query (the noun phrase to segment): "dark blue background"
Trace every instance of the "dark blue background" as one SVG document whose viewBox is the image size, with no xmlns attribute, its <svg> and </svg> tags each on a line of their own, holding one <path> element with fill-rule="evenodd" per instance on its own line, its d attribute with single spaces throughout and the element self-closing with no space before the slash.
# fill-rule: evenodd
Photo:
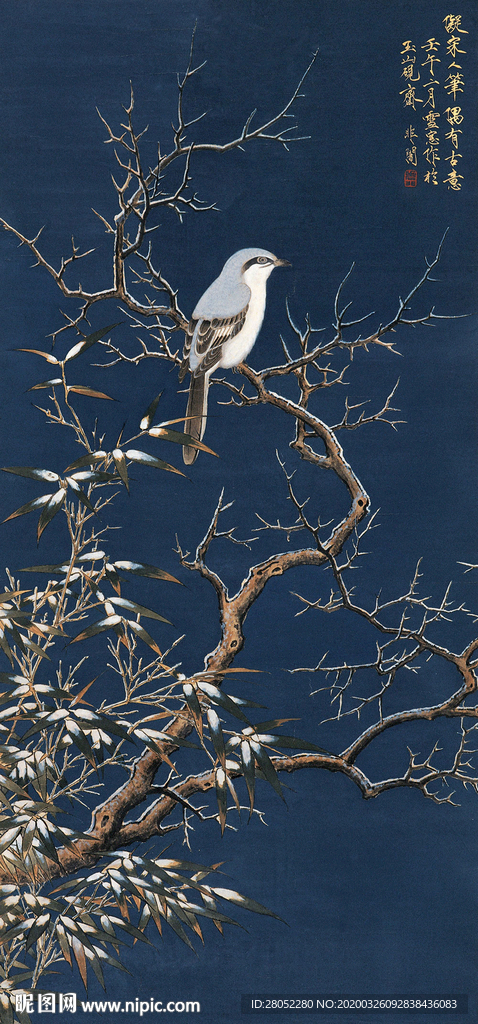
<svg viewBox="0 0 478 1024">
<path fill-rule="evenodd" d="M 187 216 L 181 226 L 172 213 L 162 215 L 154 240 L 157 264 L 179 292 L 179 304 L 187 314 L 231 253 L 244 246 L 262 246 L 293 262 L 292 270 L 274 274 L 269 284 L 267 314 L 251 366 L 271 365 L 281 359 L 279 332 L 287 332 L 284 298 L 299 323 L 308 310 L 314 325 L 330 329 L 335 291 L 354 259 L 357 267 L 345 293 L 357 316 L 376 309 L 371 326 L 389 319 L 450 227 L 436 279 L 418 299 L 413 312 L 466 313 L 476 312 L 476 137 L 471 122 L 476 98 L 476 8 L 470 0 L 459 4 L 466 36 L 462 191 L 418 184 L 416 189 L 403 188 L 406 113 L 399 98 L 401 41 L 443 35 L 442 18 L 456 9 L 435 0 L 413 2 L 255 0 L 163 0 L 56 2 L 18 0 L 2 7 L 1 118 L 1 216 L 31 237 L 44 223 L 43 252 L 56 265 L 74 242 L 97 252 L 69 278 L 94 288 L 110 284 L 109 239 L 91 207 L 110 219 L 117 210 L 110 178 L 116 166 L 94 106 L 116 127 L 134 84 L 137 128 L 150 124 L 144 151 L 152 164 L 158 137 L 167 149 L 176 100 L 176 73 L 186 67 L 192 29 L 197 18 L 196 60 L 208 62 L 188 93 L 191 116 L 210 110 L 190 138 L 223 142 L 237 134 L 254 106 L 263 120 L 284 104 L 317 46 L 320 52 L 296 107 L 302 141 L 286 152 L 271 143 L 256 143 L 224 156 L 198 156 L 193 165 L 193 186 L 220 211 Z M 267 811 L 268 829 L 254 821 L 221 840 L 212 825 L 194 832 L 193 857 L 206 863 L 225 859 L 229 884 L 271 906 L 288 924 L 249 916 L 240 918 L 247 931 L 229 930 L 223 941 L 212 927 L 196 958 L 171 933 L 154 949 L 134 947 L 129 964 L 133 976 L 111 976 L 110 998 L 200 999 L 204 1022 L 240 1021 L 240 993 L 259 991 L 288 995 L 324 991 L 366 993 L 464 992 L 477 1005 L 476 794 L 460 791 L 458 809 L 425 801 L 417 792 L 396 791 L 366 804 L 352 784 L 337 775 L 307 773 L 291 777 L 287 811 L 265 788 L 259 802 Z M 406 587 L 419 557 L 423 556 L 424 590 L 438 599 L 449 579 L 456 578 L 455 596 L 476 608 L 475 583 L 456 561 L 476 561 L 476 318 L 398 332 L 399 357 L 381 349 L 357 353 L 346 394 L 377 409 L 400 375 L 396 402 L 405 421 L 395 433 L 381 423 L 341 437 L 348 459 L 368 490 L 382 526 L 367 537 L 370 554 L 357 573 L 364 600 L 382 585 L 390 597 Z M 131 497 L 122 496 L 111 520 L 123 530 L 110 541 L 113 556 L 151 562 L 180 575 L 188 591 L 146 582 L 127 591 L 143 603 L 154 601 L 187 637 L 180 649 L 185 671 L 196 671 L 218 638 L 216 601 L 206 584 L 178 569 L 173 533 L 191 550 L 202 536 L 222 486 L 234 506 L 225 525 L 238 524 L 238 537 L 249 537 L 260 516 L 293 519 L 274 449 L 295 469 L 288 424 L 269 408 L 238 410 L 215 405 L 229 396 L 218 388 L 212 393 L 206 441 L 221 455 L 220 461 L 201 455 L 188 480 L 137 470 Z M 368 657 L 375 638 L 343 614 L 325 617 L 312 612 L 297 619 L 296 589 L 313 599 L 329 585 L 309 569 L 272 583 L 248 618 L 242 664 L 268 671 L 260 683 L 242 683 L 233 691 L 268 703 L 272 715 L 301 716 L 300 734 L 334 749 L 343 747 L 352 727 L 319 726 L 328 711 L 323 698 L 308 696 L 318 678 L 283 672 L 297 665 L 314 665 L 328 648 L 331 659 Z M 63 468 L 77 453 L 62 431 L 47 427 L 24 390 L 47 374 L 31 359 L 14 351 L 17 346 L 45 347 L 47 334 L 63 322 L 59 309 L 74 313 L 53 282 L 7 234 L 2 234 L 2 463 Z M 85 357 L 81 383 L 96 384 L 119 400 L 113 409 L 79 399 L 87 422 L 99 413 L 111 448 L 124 421 L 131 435 L 154 393 L 163 388 L 161 418 L 180 416 L 185 408 L 175 375 L 157 361 L 107 371 L 88 367 Z M 22 518 L 1 528 L 3 561 L 11 569 L 64 557 L 52 527 L 43 537 L 37 557 L 32 520 Z M 407 744 L 425 753 L 447 732 L 435 724 L 386 737 L 365 763 L 375 778 L 405 769 Z M 296 478 L 299 492 L 324 519 L 344 515 L 348 498 L 338 484 L 304 465 Z M 267 555 L 275 538 L 259 533 L 252 553 L 221 541 L 211 558 L 234 591 L 250 563 Z M 433 701 L 454 679 L 438 666 L 403 695 L 414 704 Z M 38 492 L 27 481 L 5 476 L 0 503 L 1 518 Z M 345 392 L 317 398 L 316 410 L 330 422 L 340 417 Z M 118 319 L 115 304 L 92 309 L 92 330 Z M 444 626 L 442 639 L 457 650 L 472 633 Z M 125 324 L 115 333 L 117 342 L 135 352 L 135 335 Z M 67 968 L 51 985 L 66 992 L 73 986 Z M 150 448 L 180 465 L 177 450 Z M 439 181 L 447 175 L 442 144 Z"/>
</svg>

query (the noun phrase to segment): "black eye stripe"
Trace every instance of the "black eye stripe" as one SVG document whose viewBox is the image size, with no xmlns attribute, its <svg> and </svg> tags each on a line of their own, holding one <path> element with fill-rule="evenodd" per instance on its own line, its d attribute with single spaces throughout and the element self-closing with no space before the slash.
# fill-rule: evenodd
<svg viewBox="0 0 478 1024">
<path fill-rule="evenodd" d="M 242 273 L 244 273 L 247 269 L 253 265 L 258 264 L 260 265 L 271 264 L 273 261 L 266 257 L 261 256 L 252 258 L 245 263 L 242 268 Z"/>
</svg>

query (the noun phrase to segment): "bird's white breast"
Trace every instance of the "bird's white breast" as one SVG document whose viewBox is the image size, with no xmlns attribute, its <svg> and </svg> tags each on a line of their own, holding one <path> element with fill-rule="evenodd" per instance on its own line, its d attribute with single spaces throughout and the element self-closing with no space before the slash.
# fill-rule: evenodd
<svg viewBox="0 0 478 1024">
<path fill-rule="evenodd" d="M 223 352 L 219 366 L 226 368 L 236 366 L 248 356 L 256 340 L 263 321 L 266 302 L 266 279 L 254 282 L 251 292 L 251 296 L 243 327 L 240 332 L 223 346 Z"/>
</svg>

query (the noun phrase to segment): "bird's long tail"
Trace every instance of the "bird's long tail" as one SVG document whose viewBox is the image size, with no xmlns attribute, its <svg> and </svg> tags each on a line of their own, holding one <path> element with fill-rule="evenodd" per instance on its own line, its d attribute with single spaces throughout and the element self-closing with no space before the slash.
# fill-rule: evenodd
<svg viewBox="0 0 478 1024">
<path fill-rule="evenodd" d="M 207 408 L 209 377 L 208 374 L 203 373 L 196 376 L 192 376 L 191 378 L 186 416 L 191 418 L 186 419 L 185 427 L 185 431 L 197 440 L 201 440 L 205 431 L 207 416 Z M 183 448 L 183 459 L 185 464 L 189 465 L 193 464 L 198 454 L 198 448 L 186 445 Z"/>
</svg>

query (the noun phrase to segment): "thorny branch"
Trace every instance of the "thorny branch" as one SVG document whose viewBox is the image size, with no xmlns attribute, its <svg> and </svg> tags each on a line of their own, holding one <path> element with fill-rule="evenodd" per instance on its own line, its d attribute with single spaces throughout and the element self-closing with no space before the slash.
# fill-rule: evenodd
<svg viewBox="0 0 478 1024">
<path fill-rule="evenodd" d="M 478 788 L 478 775 L 472 766 L 469 742 L 478 722 L 478 705 L 475 701 L 478 638 L 457 652 L 438 643 L 435 635 L 442 620 L 471 613 L 450 601 L 449 590 L 438 604 L 419 594 L 419 568 L 406 592 L 390 600 L 379 595 L 371 608 L 358 600 L 346 579 L 362 555 L 361 540 L 375 525 L 373 515 L 362 525 L 371 505 L 366 490 L 347 460 L 336 433 L 384 422 L 395 428 L 401 421 L 392 418 L 396 384 L 377 411 L 368 415 L 346 397 L 343 417 L 333 428 L 310 407 L 316 392 L 346 386 L 355 350 L 377 345 L 395 353 L 395 342 L 384 337 L 404 327 L 427 326 L 441 318 L 432 305 L 425 316 L 409 317 L 411 304 L 441 259 L 443 237 L 432 261 L 389 320 L 364 338 L 354 328 L 374 314 L 346 321 L 349 304 L 341 305 L 350 270 L 336 292 L 332 338 L 305 318 L 305 328 L 298 327 L 287 305 L 287 321 L 291 339 L 281 338 L 283 363 L 258 370 L 241 363 L 242 386 L 223 378 L 211 381 L 229 389 L 232 404 L 270 406 L 291 420 L 291 450 L 318 470 L 330 470 L 344 486 L 345 506 L 340 521 L 324 521 L 311 510 L 311 498 L 300 499 L 293 474 L 278 455 L 296 520 L 289 526 L 260 517 L 258 529 L 289 540 L 301 531 L 308 540 L 296 550 L 280 550 L 251 566 L 235 594 L 209 563 L 210 550 L 220 539 L 250 546 L 221 525 L 231 506 L 221 494 L 208 527 L 192 556 L 176 542 L 180 566 L 200 576 L 216 595 L 221 636 L 215 648 L 204 655 L 204 667 L 186 678 L 170 656 L 179 640 L 165 653 L 146 661 L 137 653 L 141 614 L 126 624 L 104 592 L 109 582 L 118 596 L 118 575 L 109 563 L 86 570 L 79 560 L 88 551 L 98 552 L 100 531 L 84 531 L 95 509 L 64 505 L 73 551 L 61 586 L 50 581 L 44 591 L 35 590 L 32 601 L 35 615 L 54 607 L 54 627 L 84 619 L 93 608 L 104 607 L 117 638 L 109 643 L 109 666 L 125 692 L 98 708 L 105 720 L 121 722 L 130 738 L 136 729 L 151 742 L 138 757 L 128 756 L 124 737 L 103 761 L 103 768 L 120 767 L 126 780 L 94 808 L 89 831 L 58 847 L 56 860 L 44 858 L 41 877 L 55 878 L 94 864 L 104 855 L 180 828 L 188 842 L 191 818 L 206 820 L 205 807 L 193 804 L 193 797 L 216 791 L 219 809 L 212 814 L 224 826 L 228 790 L 238 810 L 232 781 L 243 778 L 251 798 L 251 768 L 243 749 L 248 749 L 258 775 L 270 782 L 282 773 L 314 768 L 346 774 L 367 800 L 396 787 L 416 789 L 435 802 L 452 802 L 452 794 L 442 790 L 453 782 Z M 274 140 L 286 148 L 296 127 L 283 127 L 312 63 L 279 113 L 253 130 L 254 110 L 235 139 L 221 145 L 186 141 L 186 132 L 205 115 L 186 120 L 184 91 L 195 73 L 192 47 L 188 67 L 178 81 L 178 105 L 172 145 L 166 154 L 159 150 L 154 168 L 145 169 L 139 148 L 143 133 L 133 127 L 133 91 L 119 133 L 102 118 L 122 179 L 113 179 L 119 210 L 112 221 L 97 213 L 113 243 L 113 282 L 103 290 L 88 292 L 64 280 L 72 265 L 88 255 L 72 243 L 72 253 L 55 269 L 39 252 L 39 233 L 31 240 L 2 220 L 3 227 L 26 245 L 68 299 L 81 299 L 80 312 L 52 334 L 54 338 L 72 328 L 79 333 L 93 303 L 113 298 L 121 302 L 134 330 L 140 333 L 140 352 L 130 357 L 110 341 L 104 342 L 112 366 L 121 361 L 136 364 L 150 357 L 178 365 L 182 361 L 170 336 L 187 325 L 174 288 L 155 263 L 150 235 L 153 212 L 167 207 L 181 217 L 185 212 L 212 209 L 191 192 L 191 168 L 199 152 L 223 154 L 254 139 Z M 362 663 L 328 664 L 324 655 L 315 667 L 289 670 L 312 673 L 325 682 L 314 694 L 328 693 L 334 718 L 367 716 L 367 724 L 340 754 L 304 750 L 285 757 L 277 753 L 272 735 L 259 739 L 248 719 L 229 721 L 242 705 L 228 696 L 224 684 L 245 641 L 245 618 L 272 578 L 304 565 L 325 570 L 334 581 L 326 598 L 297 596 L 303 606 L 297 614 L 343 611 L 363 619 L 379 636 L 374 654 Z M 409 751 L 403 774 L 372 782 L 356 761 L 382 733 L 405 723 L 460 719 L 457 749 L 443 758 L 436 742 L 427 756 Z M 385 705 L 398 677 L 427 670 L 428 662 L 439 659 L 450 672 L 450 694 L 438 703 L 390 712 Z M 66 747 L 50 792 L 81 800 L 105 792 L 94 763 Z M 209 766 L 185 777 L 176 766 L 183 742 L 194 733 Z M 51 421 L 70 428 L 88 453 L 94 451 L 68 398 L 66 415 L 53 389 Z M 30 647 L 14 647 L 13 658 L 32 695 L 41 658 Z M 70 712 L 85 691 L 76 695 L 75 680 L 81 661 L 57 685 L 69 694 Z M 296 382 L 296 399 L 272 389 L 273 380 L 288 377 Z M 53 743 L 46 732 L 43 756 L 53 763 L 61 748 L 60 737 Z M 166 188 L 166 171 L 178 160 L 179 181 Z M 54 636 L 38 639 L 44 653 L 53 646 Z M 7 866 L 0 873 L 2 883 L 12 878 Z M 147 730 L 159 724 L 154 742 Z M 146 291 L 143 300 L 135 296 L 139 287 Z M 85 498 L 89 501 L 96 485 L 92 483 Z M 73 768 L 77 779 L 64 783 Z M 105 455 L 105 471 L 112 457 Z"/>
<path fill-rule="evenodd" d="M 232 530 L 220 530 L 220 520 L 230 507 L 221 495 L 208 528 L 192 559 L 178 544 L 177 550 L 182 566 L 198 574 L 213 587 L 217 597 L 222 636 L 216 648 L 205 657 L 205 671 L 219 684 L 244 644 L 244 623 L 248 612 L 271 578 L 301 564 L 332 569 L 336 585 L 326 602 L 299 597 L 304 606 L 332 612 L 340 607 L 367 620 L 385 638 L 372 661 L 359 665 L 327 666 L 323 659 L 315 669 L 291 670 L 323 673 L 334 678 L 329 688 L 337 719 L 354 713 L 358 719 L 365 708 L 377 706 L 378 717 L 340 754 L 301 754 L 271 758 L 276 773 L 315 767 L 347 774 L 367 799 L 397 787 L 415 788 L 437 802 L 452 802 L 452 793 L 441 794 L 440 787 L 454 781 L 477 788 L 478 778 L 471 765 L 467 743 L 468 732 L 463 723 L 469 718 L 478 719 L 478 705 L 467 702 L 476 691 L 475 655 L 478 640 L 459 653 L 450 651 L 432 638 L 429 628 L 446 618 L 468 610 L 450 603 L 448 590 L 438 605 L 418 595 L 418 568 L 407 592 L 392 600 L 377 599 L 371 611 L 355 602 L 343 576 L 361 555 L 360 541 L 375 525 L 373 516 L 360 532 L 359 525 L 368 508 L 368 496 L 346 460 L 333 430 L 307 408 L 315 385 L 309 385 L 306 368 L 316 361 L 284 363 L 297 378 L 301 397 L 295 402 L 267 388 L 271 370 L 257 372 L 243 364 L 239 369 L 256 391 L 256 401 L 275 406 L 294 419 L 296 435 L 291 447 L 320 468 L 332 469 L 345 485 L 350 501 L 349 511 L 327 536 L 319 516 L 316 526 L 306 511 L 308 500 L 300 501 L 283 460 L 279 460 L 286 477 L 288 494 L 298 516 L 292 527 L 263 522 L 265 528 L 284 532 L 287 536 L 299 529 L 309 532 L 310 546 L 294 551 L 283 551 L 251 567 L 239 590 L 232 597 L 225 582 L 207 565 L 210 547 L 219 537 L 232 539 Z M 167 817 L 193 795 L 215 788 L 215 770 L 193 776 L 174 785 L 174 792 L 165 792 L 135 821 L 124 824 L 125 815 L 151 795 L 152 780 L 161 763 L 161 755 L 148 751 L 135 763 L 132 776 L 95 814 L 90 845 L 76 846 L 76 853 L 90 864 L 111 840 L 125 844 L 160 834 Z M 450 765 L 441 764 L 437 744 L 425 761 L 412 752 L 403 775 L 373 783 L 356 764 L 358 756 L 384 731 L 411 721 L 433 721 L 441 718 L 460 718 L 461 724 L 460 742 Z M 401 713 L 385 714 L 384 702 L 399 673 L 417 671 L 426 658 L 439 658 L 456 668 L 462 681 L 444 701 L 432 706 L 406 708 Z M 174 738 L 186 738 L 194 728 L 189 710 L 184 707 L 167 729 L 172 741 L 164 750 L 168 757 L 175 751 Z M 359 672 L 378 675 L 379 683 L 368 695 L 351 697 L 352 708 L 343 705 Z M 390 409 L 395 387 L 376 416 L 358 418 L 357 426 L 383 418 Z M 243 771 L 237 763 L 228 767 L 229 779 L 241 777 Z M 321 440 L 325 453 L 318 454 L 307 443 L 313 439 Z M 321 371 L 323 386 L 330 386 L 330 368 Z M 397 610 L 398 622 L 391 626 L 385 617 Z M 64 851 L 63 870 L 72 865 L 71 855 Z M 353 545 L 349 553 L 344 549 L 348 541 Z M 417 623 L 410 621 L 410 615 L 419 616 Z M 194 684 L 201 672 L 189 679 Z M 306 350 L 306 336 L 300 342 Z"/>
<path fill-rule="evenodd" d="M 140 251 L 146 237 L 158 227 L 150 223 L 152 215 L 165 208 L 173 210 L 181 219 L 185 211 L 199 212 L 214 209 L 214 204 L 207 205 L 191 192 L 191 166 L 194 156 L 207 152 L 222 154 L 240 148 L 253 140 L 270 140 L 280 143 L 286 150 L 291 142 L 302 140 L 305 136 L 294 135 L 296 124 L 284 126 L 285 120 L 294 116 L 290 112 L 295 103 L 302 95 L 300 90 L 316 59 L 316 52 L 289 99 L 277 113 L 256 128 L 250 127 L 256 111 L 249 116 L 238 136 L 226 143 L 186 142 L 186 131 L 205 117 L 207 112 L 187 121 L 185 113 L 185 92 L 190 81 L 204 65 L 193 66 L 194 32 L 188 66 L 183 76 L 178 76 L 178 96 L 177 123 L 173 128 L 173 143 L 168 152 L 162 153 L 158 142 L 156 166 L 145 170 L 139 145 L 147 129 L 138 132 L 133 124 L 134 96 L 132 87 L 128 106 L 123 108 L 127 119 L 117 134 L 98 110 L 107 133 L 106 143 L 113 146 L 115 157 L 122 176 L 119 182 L 112 178 L 117 197 L 119 209 L 112 222 L 93 209 L 105 227 L 107 234 L 112 236 L 113 256 L 113 280 L 109 286 L 95 291 L 86 291 L 80 282 L 75 289 L 65 281 L 66 271 L 75 263 L 89 255 L 93 249 L 81 252 L 72 239 L 72 255 L 61 259 L 58 270 L 44 257 L 38 246 L 42 228 L 34 237 L 30 238 L 0 217 L 0 224 L 32 252 L 36 261 L 34 265 L 43 267 L 53 278 L 65 297 L 81 299 L 80 314 L 73 318 L 65 315 L 67 323 L 52 333 L 53 339 L 72 327 L 81 333 L 91 307 L 102 300 L 117 299 L 132 314 L 146 319 L 143 329 L 153 320 L 157 339 L 166 358 L 170 358 L 162 316 L 173 323 L 168 329 L 184 328 L 187 322 L 177 303 L 177 294 L 153 262 L 150 241 L 145 254 Z M 182 169 L 179 183 L 169 189 L 164 187 L 166 172 L 176 162 Z M 128 281 L 127 270 L 131 257 L 137 257 L 143 267 L 143 273 L 133 268 L 131 285 Z M 135 297 L 131 289 L 135 284 L 145 284 L 149 290 L 143 301 Z M 111 353 L 117 356 L 110 365 L 126 357 L 112 346 Z M 166 300 L 158 304 L 157 292 Z M 133 225 L 131 235 L 127 231 L 130 221 Z"/>
</svg>

